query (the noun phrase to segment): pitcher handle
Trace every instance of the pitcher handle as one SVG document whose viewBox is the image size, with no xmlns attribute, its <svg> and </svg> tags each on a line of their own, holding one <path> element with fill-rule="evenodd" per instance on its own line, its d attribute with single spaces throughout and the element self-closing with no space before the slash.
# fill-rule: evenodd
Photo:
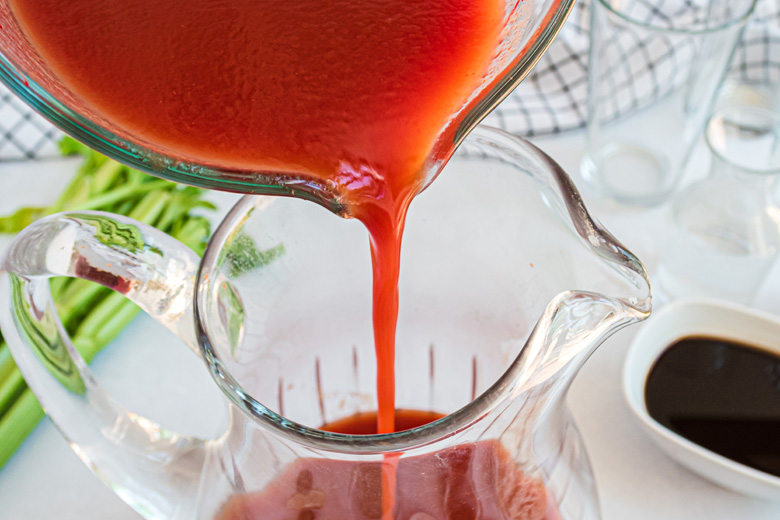
<svg viewBox="0 0 780 520">
<path fill-rule="evenodd" d="M 192 308 L 195 280 L 199 262 L 198 256 L 184 245 L 158 230 L 125 217 L 98 212 L 74 212 L 53 215 L 30 225 L 17 236 L 7 250 L 0 266 L 0 326 L 20 371 L 46 411 L 82 460 L 127 503 L 146 518 L 174 519 L 195 517 L 195 498 L 208 442 L 168 431 L 156 424 L 125 409 L 102 390 L 73 344 L 54 310 L 48 279 L 57 276 L 75 277 L 99 283 L 123 294 L 184 341 L 194 352 L 198 353 Z"/>
</svg>

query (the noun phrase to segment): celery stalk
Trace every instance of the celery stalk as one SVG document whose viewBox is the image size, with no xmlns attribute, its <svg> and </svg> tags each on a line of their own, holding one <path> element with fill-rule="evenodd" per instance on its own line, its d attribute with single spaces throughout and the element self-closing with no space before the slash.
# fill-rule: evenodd
<svg viewBox="0 0 780 520">
<path fill-rule="evenodd" d="M 123 186 L 110 191 L 99 196 L 94 197 L 81 203 L 69 207 L 68 210 L 73 211 L 96 210 L 105 208 L 120 201 L 132 196 L 152 192 L 156 190 L 163 190 L 170 189 L 172 185 L 169 181 L 160 180 L 144 183 L 137 186 Z"/>
<path fill-rule="evenodd" d="M 103 193 L 111 187 L 121 174 L 125 166 L 109 158 L 105 163 L 98 168 L 94 173 L 91 194 L 95 195 L 96 194 Z"/>
<path fill-rule="evenodd" d="M 44 412 L 31 390 L 26 389 L 7 412 L 0 416 L 0 458 L 0 469 L 4 465 L 44 416 Z"/>
<path fill-rule="evenodd" d="M 26 388 L 26 384 L 21 374 L 18 370 L 13 370 L 9 376 L 0 383 L 0 417 L 11 407 L 13 403 L 24 390 Z"/>
<path fill-rule="evenodd" d="M 90 320 L 85 320 L 84 326 L 77 331 L 73 338 L 73 344 L 88 364 L 104 346 L 112 341 L 137 315 L 141 309 L 118 293 L 113 293 L 96 308 L 96 313 L 89 316 Z"/>
<path fill-rule="evenodd" d="M 6 380 L 6 379 L 16 368 L 16 366 L 11 355 L 9 347 L 4 343 L 0 343 L 0 383 Z"/>
</svg>

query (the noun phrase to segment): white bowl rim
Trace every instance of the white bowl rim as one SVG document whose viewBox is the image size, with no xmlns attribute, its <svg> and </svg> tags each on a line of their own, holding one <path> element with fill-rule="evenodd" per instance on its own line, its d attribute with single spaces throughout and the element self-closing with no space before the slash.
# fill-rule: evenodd
<svg viewBox="0 0 780 520">
<path fill-rule="evenodd" d="M 655 322 L 687 308 L 712 307 L 736 313 L 743 316 L 747 315 L 771 322 L 780 328 L 780 318 L 768 312 L 739 304 L 713 299 L 684 299 L 668 303 L 652 315 L 650 320 L 642 326 L 630 345 L 623 365 L 622 384 L 623 395 L 632 412 L 649 430 L 675 445 L 725 469 L 735 472 L 743 476 L 780 489 L 780 478 L 770 474 L 735 461 L 693 442 L 660 424 L 650 416 L 643 399 L 638 404 L 632 396 L 632 389 L 638 384 L 643 385 L 640 395 L 644 396 L 644 387 L 647 376 L 662 352 L 667 349 L 670 343 L 659 346 L 648 367 L 642 366 L 642 379 L 638 383 L 632 376 L 633 359 L 637 354 L 639 345 L 653 343 L 648 337 L 652 334 L 652 327 Z M 739 340 L 739 332 L 726 339 Z M 717 333 L 712 337 L 724 337 Z M 672 458 L 678 459 L 666 450 Z M 780 355 L 780 347 L 775 353 Z"/>
</svg>

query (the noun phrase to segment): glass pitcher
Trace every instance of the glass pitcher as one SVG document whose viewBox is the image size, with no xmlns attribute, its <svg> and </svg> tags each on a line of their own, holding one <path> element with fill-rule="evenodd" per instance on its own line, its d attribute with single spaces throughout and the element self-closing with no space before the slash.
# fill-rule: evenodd
<svg viewBox="0 0 780 520">
<path fill-rule="evenodd" d="M 651 300 L 647 275 L 641 263 L 589 215 L 569 178 L 549 157 L 525 141 L 493 129 L 476 128 L 436 182 L 413 202 L 403 249 L 397 347 L 397 408 L 438 412 L 443 418 L 405 431 L 377 436 L 323 432 L 320 425 L 376 410 L 375 362 L 371 324 L 371 269 L 367 234 L 358 221 L 342 219 L 322 206 L 294 198 L 248 196 L 241 199 L 218 228 L 202 259 L 173 239 L 131 219 L 98 212 L 61 213 L 36 222 L 18 236 L 4 255 L 0 280 L 0 325 L 21 371 L 51 417 L 85 463 L 143 517 L 165 519 L 468 519 L 575 520 L 599 518 L 598 500 L 587 455 L 563 400 L 571 381 L 588 356 L 610 334 L 649 315 Z M 48 278 L 66 275 L 96 281 L 125 295 L 176 334 L 201 358 L 227 399 L 230 416 L 226 430 L 214 439 L 199 439 L 177 434 L 124 408 L 104 392 L 65 333 L 52 306 Z"/>
</svg>

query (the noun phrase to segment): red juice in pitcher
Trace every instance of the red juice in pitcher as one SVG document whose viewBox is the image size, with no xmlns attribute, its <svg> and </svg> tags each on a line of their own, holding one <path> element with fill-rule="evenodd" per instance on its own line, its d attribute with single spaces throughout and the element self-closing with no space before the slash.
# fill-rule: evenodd
<svg viewBox="0 0 780 520">
<path fill-rule="evenodd" d="M 542 482 L 526 475 L 520 471 L 503 446 L 494 439 L 454 446 L 424 455 L 402 458 L 395 463 L 395 500 L 392 518 L 400 520 L 559 520 L 559 515 Z M 227 502 L 218 516 L 217 520 L 362 520 L 383 518 L 382 503 L 383 488 L 391 483 L 382 481 L 388 473 L 385 462 L 358 462 L 305 458 L 296 461 L 279 477 L 262 491 L 245 495 L 236 495 Z M 376 414 L 361 414 L 323 426 L 323 430 L 352 434 L 376 434 Z M 433 412 L 397 410 L 395 423 L 406 430 L 443 417 Z"/>
</svg>

